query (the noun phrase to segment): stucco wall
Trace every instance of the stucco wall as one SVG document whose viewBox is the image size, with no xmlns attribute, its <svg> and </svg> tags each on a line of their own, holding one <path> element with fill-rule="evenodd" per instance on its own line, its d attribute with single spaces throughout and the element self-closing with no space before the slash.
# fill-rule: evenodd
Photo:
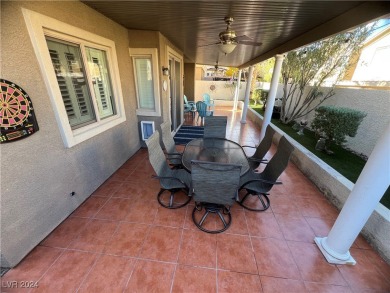
<svg viewBox="0 0 390 293">
<path fill-rule="evenodd" d="M 368 157 L 371 153 L 378 139 L 390 122 L 390 90 L 382 89 L 370 89 L 337 87 L 335 90 L 335 95 L 324 102 L 323 105 L 334 105 L 340 107 L 346 107 L 351 108 L 365 112 L 367 115 L 362 122 L 355 137 L 347 137 L 345 146 L 357 153 Z M 205 81 L 195 80 L 195 101 L 202 100 L 202 93 L 209 93 L 212 98 L 218 100 L 232 100 L 234 96 L 233 88 L 225 86 L 229 83 L 225 81 Z M 246 82 L 241 82 L 239 100 L 244 100 L 246 86 Z M 283 94 L 283 87 L 279 83 L 276 98 L 282 98 Z M 315 112 L 313 111 L 304 118 L 310 121 L 314 118 Z M 209 90 L 212 84 L 217 88 L 213 91 Z M 262 85 L 266 88 L 266 84 Z"/>
<path fill-rule="evenodd" d="M 234 96 L 234 89 L 229 82 L 223 81 L 209 81 L 195 80 L 195 101 L 200 101 L 203 99 L 202 96 L 204 93 L 208 93 L 212 99 L 219 100 L 233 100 Z M 246 86 L 246 82 L 241 82 L 240 90 L 239 95 L 239 100 L 244 100 Z M 211 90 L 210 88 L 211 84 L 215 86 L 215 90 Z"/>
<path fill-rule="evenodd" d="M 362 154 L 368 157 L 371 153 L 377 141 L 390 122 L 390 90 L 380 89 L 343 88 L 338 86 L 335 90 L 335 95 L 324 102 L 323 105 L 334 105 L 340 107 L 347 107 L 365 112 L 367 115 L 362 122 L 355 137 L 347 137 L 346 147 L 351 149 L 357 153 Z M 283 94 L 283 90 L 282 85 L 279 85 L 277 93 L 277 98 L 281 98 Z M 310 121 L 314 118 L 315 112 L 313 111 L 304 118 Z"/>
<path fill-rule="evenodd" d="M 377 141 L 390 122 L 390 90 L 359 89 L 341 88 L 335 88 L 336 95 L 325 102 L 324 105 L 333 105 L 341 107 L 346 107 L 356 109 L 367 113 L 367 115 L 363 120 L 359 128 L 356 136 L 352 138 L 347 137 L 346 147 L 353 149 L 355 152 L 364 154 L 366 156 L 370 155 Z"/>
<path fill-rule="evenodd" d="M 159 36 L 159 32 L 154 31 L 134 30 L 128 30 L 128 38 L 129 42 L 128 47 L 131 48 L 154 48 L 158 49 L 160 45 Z M 147 116 L 137 115 L 138 125 L 138 129 L 140 130 L 141 121 L 154 121 L 156 129 L 158 125 L 162 123 L 162 116 Z M 164 106 L 162 102 L 161 91 L 160 94 L 160 101 L 161 111 L 163 114 Z M 128 82 L 135 88 L 135 82 L 134 78 Z M 130 62 L 131 70 L 133 73 L 133 65 L 130 57 Z M 141 140 L 141 145 L 146 148 L 146 144 Z M 141 132 L 139 132 L 139 139 L 142 140 Z M 160 68 L 160 61 L 158 60 L 159 63 L 158 68 Z M 136 101 L 135 107 L 137 107 L 137 103 Z"/>
<path fill-rule="evenodd" d="M 170 121 L 170 99 L 169 95 L 170 91 L 169 89 L 170 85 L 170 77 L 162 75 L 162 67 L 169 67 L 168 51 L 168 47 L 175 52 L 175 57 L 181 60 L 181 65 L 180 71 L 181 76 L 180 79 L 181 81 L 179 85 L 180 87 L 180 93 L 176 94 L 179 99 L 181 109 L 179 112 L 181 116 L 179 118 L 181 122 L 184 120 L 183 111 L 183 97 L 184 93 L 183 84 L 184 66 L 183 53 L 172 43 L 163 35 L 159 32 L 159 57 L 160 67 L 159 65 L 160 71 L 160 90 L 162 101 L 163 108 L 162 111 L 163 118 L 162 122 L 165 121 Z M 163 90 L 163 83 L 164 79 L 168 85 L 168 90 L 166 91 Z"/>
<path fill-rule="evenodd" d="M 130 65 L 128 46 L 128 33 L 126 29 L 79 2 L 32 2 L 1 1 L 2 78 L 13 81 L 23 88 L 31 97 L 40 129 L 37 133 L 25 139 L 1 145 L 1 223 L 1 244 L 2 266 L 14 266 L 72 212 L 140 147 L 139 136 L 135 111 L 136 102 L 133 83 L 132 69 Z M 65 148 L 61 137 L 52 106 L 22 14 L 22 7 L 32 10 L 114 41 L 115 43 L 126 116 L 125 122 L 71 148 Z M 68 195 L 72 191 L 76 192 L 75 196 Z"/>
<path fill-rule="evenodd" d="M 154 121 L 155 127 L 156 130 L 160 130 L 160 125 L 165 121 L 170 121 L 170 110 L 169 105 L 170 99 L 169 94 L 169 76 L 162 75 L 162 67 L 168 67 L 169 63 L 167 50 L 168 46 L 176 52 L 182 59 L 182 52 L 175 47 L 165 36 L 160 33 L 155 31 L 135 30 L 128 30 L 129 42 L 129 48 L 156 48 L 158 51 L 158 71 L 159 87 L 161 114 L 160 116 L 149 116 L 139 115 L 137 116 L 138 122 L 138 126 L 140 129 L 140 121 Z M 168 88 L 165 92 L 163 89 L 163 82 L 167 82 Z M 183 86 L 181 82 L 181 92 L 178 97 L 183 97 Z M 133 70 L 132 60 L 130 58 L 131 70 Z M 144 148 L 147 145 L 142 141 L 141 144 Z M 181 109 L 183 109 L 183 102 L 181 98 Z M 135 87 L 133 79 L 130 83 Z M 182 73 L 184 69 L 184 62 L 182 65 Z M 181 114 L 181 120 L 184 120 L 183 114 Z M 141 140 L 141 132 L 139 138 Z"/>
<path fill-rule="evenodd" d="M 195 63 L 185 63 L 184 66 L 184 93 L 187 97 L 189 101 L 194 101 L 195 89 Z"/>
</svg>

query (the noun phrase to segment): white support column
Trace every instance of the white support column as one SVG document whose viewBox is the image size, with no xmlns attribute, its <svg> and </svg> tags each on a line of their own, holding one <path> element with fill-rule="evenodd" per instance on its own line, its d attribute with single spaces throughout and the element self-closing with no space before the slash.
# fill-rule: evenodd
<svg viewBox="0 0 390 293">
<path fill-rule="evenodd" d="M 233 106 L 233 111 L 236 111 L 237 109 L 239 95 L 240 89 L 241 77 L 242 71 L 241 68 L 238 72 L 237 82 L 236 86 L 234 99 Z"/>
<path fill-rule="evenodd" d="M 275 56 L 275 63 L 272 77 L 271 82 L 270 89 L 267 100 L 266 105 L 266 109 L 265 111 L 261 129 L 260 136 L 260 141 L 264 138 L 267 126 L 268 126 L 271 120 L 272 115 L 276 96 L 281 69 L 284 58 L 284 55 L 280 54 L 279 54 Z"/>
<path fill-rule="evenodd" d="M 316 237 L 315 242 L 329 263 L 340 264 L 356 264 L 356 262 L 349 253 L 349 249 L 359 234 L 390 184 L 390 153 L 389 149 L 390 141 L 390 123 L 384 134 L 378 141 L 350 194 L 328 236 L 323 238 Z"/>
<path fill-rule="evenodd" d="M 249 100 L 251 84 L 254 67 L 250 65 L 249 69 L 248 78 L 246 88 L 245 96 L 244 101 L 244 105 L 242 113 L 241 121 L 239 121 L 243 124 L 247 123 L 246 122 L 246 117 L 249 105 Z"/>
</svg>

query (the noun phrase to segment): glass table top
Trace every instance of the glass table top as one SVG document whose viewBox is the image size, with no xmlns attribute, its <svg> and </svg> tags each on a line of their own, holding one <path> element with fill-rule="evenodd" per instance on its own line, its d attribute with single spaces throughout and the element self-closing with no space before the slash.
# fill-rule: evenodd
<svg viewBox="0 0 390 293">
<path fill-rule="evenodd" d="M 244 151 L 240 145 L 235 142 L 226 139 L 218 138 L 202 138 L 198 139 L 195 139 L 189 142 L 186 146 L 183 153 L 182 158 L 182 164 L 187 170 L 191 172 L 191 161 L 195 160 L 222 163 L 234 164 L 238 164 L 242 166 L 241 171 L 241 175 L 245 174 L 249 169 L 249 165 Z"/>
</svg>

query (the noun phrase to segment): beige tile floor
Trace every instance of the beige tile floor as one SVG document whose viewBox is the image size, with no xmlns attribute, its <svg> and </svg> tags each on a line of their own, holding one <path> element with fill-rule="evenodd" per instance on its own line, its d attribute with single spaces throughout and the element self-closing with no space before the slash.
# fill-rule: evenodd
<svg viewBox="0 0 390 293">
<path fill-rule="evenodd" d="M 323 197 L 321 193 L 291 162 L 280 178 L 283 183 L 271 189 L 271 207 L 265 212 L 256 213 L 245 210 L 237 205 L 232 208 L 233 223 L 225 233 L 214 235 L 202 232 L 195 227 L 191 218 L 193 203 L 175 211 L 166 209 L 157 204 L 156 195 L 159 190 L 159 182 L 151 179 L 152 169 L 145 149 L 141 149 L 132 157 L 59 226 L 17 266 L 2 277 L 2 292 L 24 292 L 29 290 L 8 288 L 12 281 L 36 281 L 39 287 L 30 291 L 45 292 L 352 292 L 390 292 L 390 266 L 385 263 L 360 235 L 350 252 L 357 261 L 357 266 L 341 266 L 328 264 L 313 241 L 315 236 L 326 236 L 339 212 Z M 226 107 L 216 110 L 216 115 L 229 115 L 227 137 L 242 144 L 253 144 L 258 142 L 260 128 L 249 121 L 245 124 L 239 124 L 241 112 L 233 113 Z M 273 147 L 268 156 L 275 152 Z"/>
</svg>

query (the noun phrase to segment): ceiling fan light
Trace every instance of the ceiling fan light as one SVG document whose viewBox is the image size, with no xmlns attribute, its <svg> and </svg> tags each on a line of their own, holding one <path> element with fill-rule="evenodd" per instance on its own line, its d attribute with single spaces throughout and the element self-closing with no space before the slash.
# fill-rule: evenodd
<svg viewBox="0 0 390 293">
<path fill-rule="evenodd" d="M 217 46 L 219 46 L 220 51 L 226 54 L 229 54 L 230 53 L 236 48 L 237 44 L 238 43 L 224 43 L 226 44 L 221 43 Z"/>
</svg>

